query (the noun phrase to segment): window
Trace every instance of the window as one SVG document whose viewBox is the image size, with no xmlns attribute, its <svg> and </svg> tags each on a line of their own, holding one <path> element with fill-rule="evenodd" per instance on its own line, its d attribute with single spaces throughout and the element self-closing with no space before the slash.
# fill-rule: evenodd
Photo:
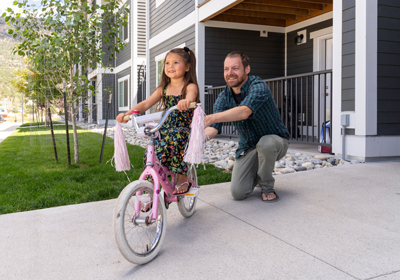
<svg viewBox="0 0 400 280">
<path fill-rule="evenodd" d="M 118 80 L 118 100 L 119 110 L 128 110 L 129 108 L 129 75 Z"/>
<path fill-rule="evenodd" d="M 119 27 L 119 33 L 118 37 L 119 37 L 121 41 L 129 41 L 129 14 L 125 14 L 126 20 L 125 22 L 126 26 L 123 26 L 122 22 Z M 128 8 L 129 10 L 129 7 Z"/>
<path fill-rule="evenodd" d="M 169 51 L 169 50 L 165 52 L 156 56 L 155 58 L 156 66 L 156 87 L 158 87 L 160 83 L 163 69 L 165 56 Z M 185 47 L 185 43 L 184 43 L 180 45 L 173 48 L 181 48 Z"/>
</svg>

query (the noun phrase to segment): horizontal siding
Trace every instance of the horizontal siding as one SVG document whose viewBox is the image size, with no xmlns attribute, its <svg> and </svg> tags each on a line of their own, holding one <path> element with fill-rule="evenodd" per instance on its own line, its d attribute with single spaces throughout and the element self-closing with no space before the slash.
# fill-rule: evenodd
<svg viewBox="0 0 400 280">
<path fill-rule="evenodd" d="M 377 109 L 378 113 L 377 118 L 377 135 L 400 135 L 400 2 L 396 1 L 378 0 L 378 72 L 377 82 L 378 84 Z"/>
<path fill-rule="evenodd" d="M 313 40 L 310 39 L 310 33 L 316 31 L 332 26 L 332 19 L 325 21 L 302 28 L 288 33 L 287 36 L 287 75 L 293 75 L 305 73 L 313 71 Z M 297 45 L 295 42 L 295 37 L 297 36 L 297 32 L 304 30 L 305 28 L 307 31 L 307 42 L 303 44 Z"/>
<path fill-rule="evenodd" d="M 343 0 L 342 13 L 342 111 L 355 111 L 355 0 Z"/>
<path fill-rule="evenodd" d="M 174 0 L 176 1 L 167 0 L 160 5 L 156 9 L 156 0 L 150 0 L 150 38 L 152 38 L 183 18 L 188 15 L 195 10 L 195 0 Z"/>
<path fill-rule="evenodd" d="M 184 43 L 189 48 L 195 51 L 195 29 L 194 25 L 193 25 L 182 32 L 169 39 L 158 45 L 150 50 L 150 91 L 151 93 L 155 90 L 158 85 L 156 85 L 156 66 L 155 57 L 158 55 L 163 53 Z"/>
<path fill-rule="evenodd" d="M 132 13 L 130 13 L 129 16 L 129 24 L 128 22 L 129 27 L 128 32 L 129 30 L 129 40 L 125 46 L 123 50 L 122 50 L 117 54 L 116 65 L 117 66 L 118 66 L 131 59 L 131 52 L 132 32 Z M 129 6 L 132 0 L 128 0 L 127 3 Z M 132 6 L 130 6 L 130 11 L 133 11 Z"/>
<path fill-rule="evenodd" d="M 137 29 L 137 37 L 138 35 L 137 42 L 137 55 L 140 57 L 145 57 L 146 55 L 146 1 L 144 0 L 139 0 L 137 4 L 138 9 L 137 14 L 138 12 Z"/>
<path fill-rule="evenodd" d="M 223 65 L 226 55 L 231 52 L 239 50 L 244 52 L 250 57 L 251 75 L 255 75 L 265 79 L 284 76 L 284 56 L 285 38 L 284 34 L 268 32 L 268 37 L 260 37 L 260 31 L 239 30 L 219 28 L 205 27 L 205 84 L 215 86 L 225 85 L 223 70 Z"/>
<path fill-rule="evenodd" d="M 108 95 L 109 90 L 114 93 L 116 92 L 115 87 L 116 84 L 115 79 L 115 74 L 103 74 L 102 77 L 102 88 L 103 96 L 101 97 L 102 111 L 102 119 L 106 119 L 107 107 L 108 102 L 109 98 L 109 93 Z M 111 119 L 115 119 L 117 115 L 117 94 L 113 94 L 112 98 L 112 102 L 110 105 L 110 112 L 108 118 Z"/>
</svg>

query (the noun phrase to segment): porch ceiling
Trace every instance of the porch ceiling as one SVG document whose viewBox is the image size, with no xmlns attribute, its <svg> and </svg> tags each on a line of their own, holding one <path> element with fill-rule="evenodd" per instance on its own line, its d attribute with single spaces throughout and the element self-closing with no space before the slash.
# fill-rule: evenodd
<svg viewBox="0 0 400 280">
<path fill-rule="evenodd" d="M 265 25 L 280 26 L 285 27 L 328 12 L 333 11 L 333 0 L 238 0 L 228 7 L 204 20 L 205 21 L 211 20 L 220 21 L 241 23 Z M 205 1 L 204 4 L 209 1 Z"/>
</svg>

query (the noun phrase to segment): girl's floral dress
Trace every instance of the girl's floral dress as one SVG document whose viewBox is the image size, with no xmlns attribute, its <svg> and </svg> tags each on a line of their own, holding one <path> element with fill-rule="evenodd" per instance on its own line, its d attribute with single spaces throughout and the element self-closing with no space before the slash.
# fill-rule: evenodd
<svg viewBox="0 0 400 280">
<path fill-rule="evenodd" d="M 155 153 L 161 165 L 166 166 L 171 172 L 179 174 L 186 175 L 188 170 L 187 166 L 183 159 L 185 148 L 189 139 L 190 129 L 190 125 L 192 121 L 194 113 L 194 109 L 189 109 L 186 111 L 180 111 L 176 110 L 171 113 L 168 118 L 159 131 L 159 138 L 154 138 L 155 148 Z M 166 87 L 163 93 L 163 97 L 167 109 L 178 104 L 178 102 L 182 99 L 182 95 L 176 96 L 166 95 Z M 146 151 L 144 158 L 144 168 L 146 163 Z"/>
</svg>

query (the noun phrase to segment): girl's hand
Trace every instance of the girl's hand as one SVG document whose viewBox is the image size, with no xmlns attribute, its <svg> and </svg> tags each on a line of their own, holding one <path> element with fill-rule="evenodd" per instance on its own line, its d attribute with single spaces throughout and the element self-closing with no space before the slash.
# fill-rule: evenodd
<svg viewBox="0 0 400 280">
<path fill-rule="evenodd" d="M 190 103 L 190 100 L 188 99 L 182 99 L 184 100 L 180 100 L 177 105 L 177 109 L 180 111 L 187 111 L 189 107 Z"/>
<path fill-rule="evenodd" d="M 126 116 L 125 113 L 120 113 L 116 118 L 116 120 L 120 123 L 127 123 L 127 121 L 124 121 L 124 117 Z"/>
</svg>

